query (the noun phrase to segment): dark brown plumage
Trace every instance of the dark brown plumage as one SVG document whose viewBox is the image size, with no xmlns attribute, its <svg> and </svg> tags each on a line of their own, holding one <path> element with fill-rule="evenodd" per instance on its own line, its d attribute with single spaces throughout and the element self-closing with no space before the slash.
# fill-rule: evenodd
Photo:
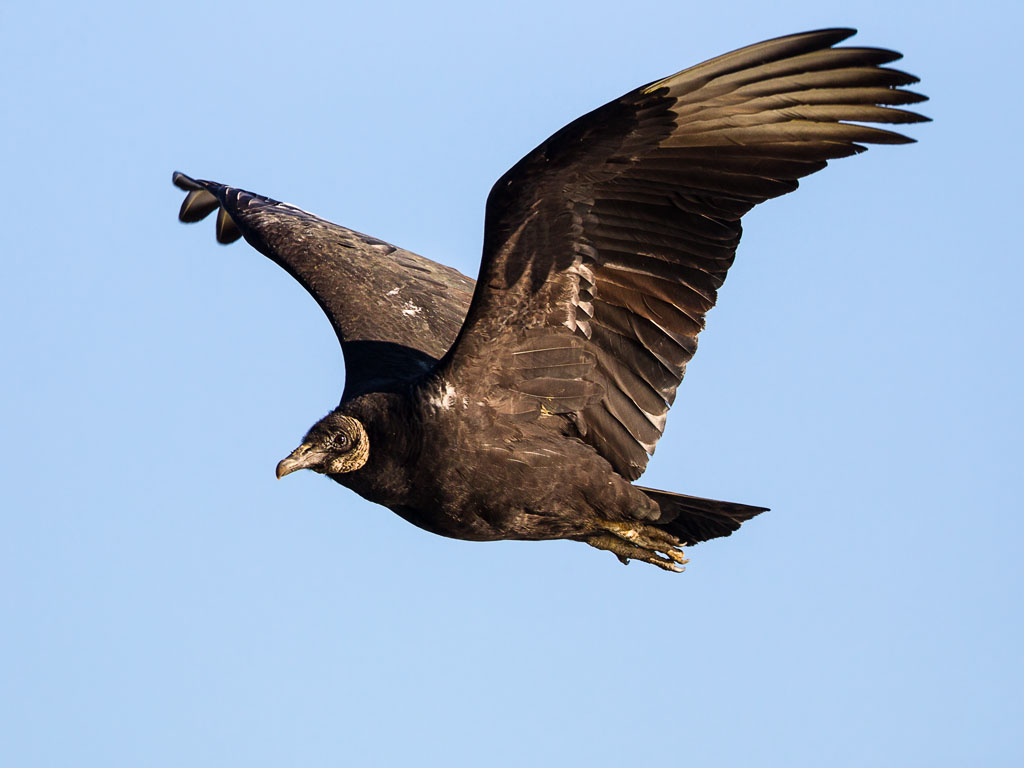
<svg viewBox="0 0 1024 768">
<path fill-rule="evenodd" d="M 826 161 L 863 151 L 862 143 L 896 144 L 912 141 L 901 134 L 857 123 L 911 123 L 926 118 L 896 107 L 925 100 L 904 87 L 917 79 L 884 66 L 900 57 L 896 52 L 867 48 L 833 48 L 854 31 L 835 29 L 793 35 L 750 46 L 637 89 L 567 125 L 521 160 L 496 183 L 488 199 L 482 264 L 477 284 L 456 271 L 294 208 L 248 192 L 175 174 L 174 182 L 188 193 L 179 218 L 192 222 L 218 210 L 218 239 L 226 244 L 241 236 L 295 276 L 319 302 L 338 334 L 346 360 L 347 382 L 339 407 L 312 428 L 299 448 L 277 466 L 279 477 L 301 468 L 317 470 L 429 531 L 465 540 L 572 538 L 671 570 L 682 570 L 681 545 L 726 535 L 765 509 L 635 487 L 665 427 L 666 415 L 739 244 L 741 217 L 756 204 L 796 189 L 799 179 L 825 167 Z"/>
</svg>

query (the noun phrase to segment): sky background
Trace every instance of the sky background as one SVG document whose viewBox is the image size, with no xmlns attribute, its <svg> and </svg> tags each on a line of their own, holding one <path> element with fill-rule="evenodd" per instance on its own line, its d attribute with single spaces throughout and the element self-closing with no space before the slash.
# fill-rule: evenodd
<svg viewBox="0 0 1024 768">
<path fill-rule="evenodd" d="M 6 3 L 0 12 L 2 220 L 0 455 L 0 761 L 7 766 L 553 765 L 848 766 L 1022 766 L 1021 368 L 1020 3 L 1005 2 L 630 2 L 414 3 Z M 751 42 L 810 28 L 850 25 L 862 30 L 853 42 L 902 50 L 935 122 L 906 129 L 920 142 L 838 161 L 790 195 L 756 209 L 643 484 L 773 507 L 732 537 L 695 547 L 681 577 L 569 542 L 471 544 L 432 537 L 312 472 L 275 481 L 274 466 L 339 398 L 345 373 L 330 325 L 296 282 L 245 244 L 216 245 L 211 223 L 179 225 L 173 169 L 281 199 L 476 275 L 486 192 L 506 168 L 563 124 L 636 86 Z"/>
</svg>

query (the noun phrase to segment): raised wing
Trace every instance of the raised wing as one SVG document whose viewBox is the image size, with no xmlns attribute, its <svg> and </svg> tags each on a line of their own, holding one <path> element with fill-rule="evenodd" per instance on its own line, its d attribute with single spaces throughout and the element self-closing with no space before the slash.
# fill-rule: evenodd
<svg viewBox="0 0 1024 768">
<path fill-rule="evenodd" d="M 474 282 L 454 269 L 329 222 L 296 207 L 232 187 L 175 173 L 172 181 L 188 193 L 178 215 L 182 222 L 197 222 L 217 210 L 217 240 L 225 245 L 242 237 L 298 280 L 326 313 L 341 343 L 346 365 L 344 400 L 375 389 L 388 388 L 431 369 L 450 347 L 464 319 Z"/>
<path fill-rule="evenodd" d="M 558 418 L 551 426 L 565 428 L 565 419 L 625 477 L 638 478 L 663 431 L 667 412 L 734 256 L 741 234 L 740 218 L 756 204 L 797 189 L 799 179 L 825 167 L 828 160 L 863 151 L 858 142 L 892 144 L 912 141 L 898 133 L 848 122 L 909 123 L 927 119 L 891 106 L 921 102 L 926 97 L 900 89 L 917 78 L 882 66 L 901 57 L 897 52 L 867 48 L 832 48 L 855 30 L 835 29 L 792 35 L 747 47 L 637 89 L 566 126 L 525 157 L 498 181 L 488 197 L 482 267 L 465 326 L 436 373 L 451 403 L 481 403 L 521 418 Z"/>
</svg>

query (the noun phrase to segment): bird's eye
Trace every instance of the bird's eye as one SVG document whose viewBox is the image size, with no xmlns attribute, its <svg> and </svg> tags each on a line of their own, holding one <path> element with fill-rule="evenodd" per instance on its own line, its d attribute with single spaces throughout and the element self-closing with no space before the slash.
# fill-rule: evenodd
<svg viewBox="0 0 1024 768">
<path fill-rule="evenodd" d="M 350 443 L 350 438 L 346 435 L 338 435 L 335 439 L 335 444 L 338 448 L 345 449 L 349 447 Z"/>
</svg>

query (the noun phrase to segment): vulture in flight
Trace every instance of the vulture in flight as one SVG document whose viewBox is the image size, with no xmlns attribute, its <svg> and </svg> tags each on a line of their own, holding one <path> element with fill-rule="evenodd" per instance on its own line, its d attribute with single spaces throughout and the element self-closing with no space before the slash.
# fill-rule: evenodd
<svg viewBox="0 0 1024 768">
<path fill-rule="evenodd" d="M 926 99 L 904 88 L 917 78 L 885 66 L 901 57 L 894 50 L 836 46 L 855 30 L 829 29 L 781 37 L 740 49 L 638 88 L 568 124 L 528 154 L 497 181 L 487 198 L 482 260 L 477 283 L 453 269 L 320 218 L 297 207 L 233 187 L 174 173 L 173 182 L 187 193 L 179 218 L 193 223 L 216 211 L 216 236 L 225 245 L 241 237 L 299 280 L 326 313 L 340 341 L 347 371 L 340 404 L 310 429 L 299 446 L 277 465 L 278 478 L 300 469 L 313 469 L 434 534 L 474 541 L 570 539 L 672 571 L 683 570 L 683 546 L 726 535 L 766 509 L 635 486 L 664 430 L 670 406 L 739 244 L 742 216 L 757 204 L 797 189 L 799 179 L 825 168 L 827 161 L 861 152 L 865 143 L 898 144 L 913 141 L 901 134 L 862 123 L 912 123 L 928 119 L 899 107 Z"/>
</svg>

